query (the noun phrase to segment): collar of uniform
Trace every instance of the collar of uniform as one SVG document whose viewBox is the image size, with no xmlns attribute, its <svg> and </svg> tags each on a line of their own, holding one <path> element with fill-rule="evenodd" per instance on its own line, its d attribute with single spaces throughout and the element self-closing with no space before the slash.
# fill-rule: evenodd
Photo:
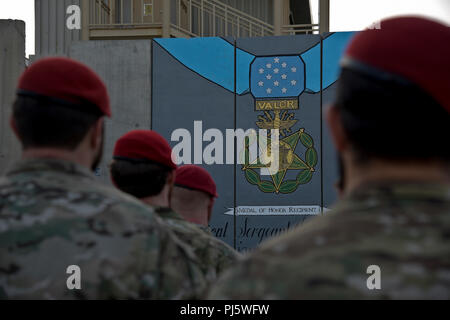
<svg viewBox="0 0 450 320">
<path fill-rule="evenodd" d="M 398 199 L 416 201 L 434 201 L 445 202 L 450 201 L 450 185 L 443 183 L 424 182 L 404 181 L 386 181 L 382 182 L 375 182 L 363 184 L 348 194 L 343 200 L 355 200 L 373 198 L 383 198 Z"/>
<path fill-rule="evenodd" d="M 22 160 L 14 165 L 7 171 L 6 175 L 12 175 L 20 173 L 29 172 L 36 172 L 49 171 L 66 173 L 72 175 L 76 175 L 83 176 L 88 178 L 95 179 L 95 177 L 91 171 L 84 167 L 75 163 L 64 160 L 56 159 L 42 158 L 36 159 Z"/>
<path fill-rule="evenodd" d="M 171 208 L 163 207 L 157 207 L 156 206 L 155 211 L 161 218 L 168 219 L 180 220 L 184 220 L 178 213 L 174 212 Z"/>
</svg>

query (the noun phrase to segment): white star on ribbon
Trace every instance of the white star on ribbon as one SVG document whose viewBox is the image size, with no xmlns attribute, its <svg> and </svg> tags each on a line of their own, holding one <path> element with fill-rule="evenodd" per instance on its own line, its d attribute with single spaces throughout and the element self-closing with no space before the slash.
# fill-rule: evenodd
<svg viewBox="0 0 450 320">
<path fill-rule="evenodd" d="M 264 69 L 262 68 L 260 68 L 259 71 L 260 74 L 263 74 L 264 73 Z"/>
<path fill-rule="evenodd" d="M 279 73 L 279 69 L 277 67 L 275 70 L 274 68 L 274 73 L 277 74 Z"/>
<path fill-rule="evenodd" d="M 286 68 L 287 67 L 287 63 L 283 62 L 282 65 L 283 68 Z"/>
<path fill-rule="evenodd" d="M 269 88 L 265 91 L 269 94 L 273 93 L 272 92 L 272 89 L 270 88 Z"/>
<path fill-rule="evenodd" d="M 265 66 L 270 69 L 272 66 L 270 63 Z"/>
<path fill-rule="evenodd" d="M 292 80 L 291 83 L 292 86 L 295 86 L 297 82 L 296 80 Z"/>
<path fill-rule="evenodd" d="M 296 67 L 292 67 L 291 70 L 294 74 L 297 70 L 297 68 Z"/>
<path fill-rule="evenodd" d="M 282 88 L 282 93 L 286 94 L 287 93 L 287 89 L 286 88 Z"/>
<path fill-rule="evenodd" d="M 272 77 L 269 73 L 266 77 L 269 81 Z"/>
<path fill-rule="evenodd" d="M 265 86 L 264 85 L 264 82 L 262 81 L 261 81 L 257 84 L 261 87 Z"/>
<path fill-rule="evenodd" d="M 287 79 L 287 75 L 285 74 L 284 74 L 281 76 L 283 80 L 286 80 Z"/>
<path fill-rule="evenodd" d="M 274 86 L 278 87 L 279 86 L 279 82 L 277 81 L 275 81 L 274 84 Z"/>
<path fill-rule="evenodd" d="M 279 63 L 279 59 L 280 60 L 278 57 L 274 59 L 275 64 L 276 63 Z"/>
</svg>

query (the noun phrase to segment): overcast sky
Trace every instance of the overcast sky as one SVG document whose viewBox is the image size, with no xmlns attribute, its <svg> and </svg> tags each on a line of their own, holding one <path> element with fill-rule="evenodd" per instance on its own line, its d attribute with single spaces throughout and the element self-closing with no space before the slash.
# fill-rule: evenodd
<svg viewBox="0 0 450 320">
<path fill-rule="evenodd" d="M 407 14 L 420 14 L 436 18 L 449 24 L 450 26 L 450 0 L 330 0 L 330 27 L 331 31 L 353 31 L 360 30 L 383 18 L 396 15 Z M 34 0 L 0 0 L 0 19 L 18 19 L 26 21 L 26 47 L 27 55 L 33 54 L 35 50 L 34 37 Z M 310 0 L 314 9 L 317 10 L 319 0 Z"/>
</svg>

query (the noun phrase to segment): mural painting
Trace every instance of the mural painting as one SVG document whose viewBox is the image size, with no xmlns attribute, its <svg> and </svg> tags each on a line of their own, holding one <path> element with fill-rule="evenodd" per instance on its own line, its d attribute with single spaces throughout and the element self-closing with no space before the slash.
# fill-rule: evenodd
<svg viewBox="0 0 450 320">
<path fill-rule="evenodd" d="M 323 214 L 336 198 L 333 186 L 337 179 L 336 157 L 326 129 L 322 120 L 326 104 L 332 101 L 339 70 L 339 58 L 353 33 L 332 33 L 323 36 L 315 35 L 235 39 L 231 38 L 159 39 L 153 40 L 152 128 L 162 133 L 175 148 L 180 141 L 176 130 L 182 128 L 192 136 L 189 146 L 190 150 L 180 155 L 184 162 L 193 163 L 203 166 L 211 173 L 217 183 L 219 196 L 210 226 L 215 235 L 241 251 L 249 250 L 268 238 L 281 233 L 319 214 Z M 267 130 L 267 136 L 263 139 L 256 134 L 248 136 L 244 139 L 228 139 L 229 130 L 256 131 Z M 271 145 L 276 145 L 279 151 L 278 166 L 274 169 L 269 165 L 274 161 L 271 151 Z M 212 155 L 213 160 L 207 160 L 205 154 Z M 258 152 L 250 152 L 254 147 Z"/>
</svg>

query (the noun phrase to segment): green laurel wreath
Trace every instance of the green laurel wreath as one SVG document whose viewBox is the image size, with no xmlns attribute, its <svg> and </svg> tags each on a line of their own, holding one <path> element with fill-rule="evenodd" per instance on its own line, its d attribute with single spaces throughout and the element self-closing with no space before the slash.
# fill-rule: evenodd
<svg viewBox="0 0 450 320">
<path fill-rule="evenodd" d="M 314 147 L 314 142 L 310 135 L 309 135 L 303 131 L 300 134 L 300 140 L 303 145 L 307 148 L 305 155 L 305 161 L 308 166 L 308 168 L 300 171 L 295 180 L 289 180 L 285 181 L 280 185 L 279 192 L 283 194 L 288 194 L 296 191 L 299 185 L 306 184 L 311 181 L 313 174 L 315 165 L 316 167 L 318 160 L 317 152 Z M 257 185 L 260 190 L 265 193 L 272 193 L 277 192 L 275 184 L 269 180 L 262 180 L 258 174 L 254 169 L 248 168 L 245 171 L 245 175 L 248 182 L 253 185 Z"/>
</svg>

